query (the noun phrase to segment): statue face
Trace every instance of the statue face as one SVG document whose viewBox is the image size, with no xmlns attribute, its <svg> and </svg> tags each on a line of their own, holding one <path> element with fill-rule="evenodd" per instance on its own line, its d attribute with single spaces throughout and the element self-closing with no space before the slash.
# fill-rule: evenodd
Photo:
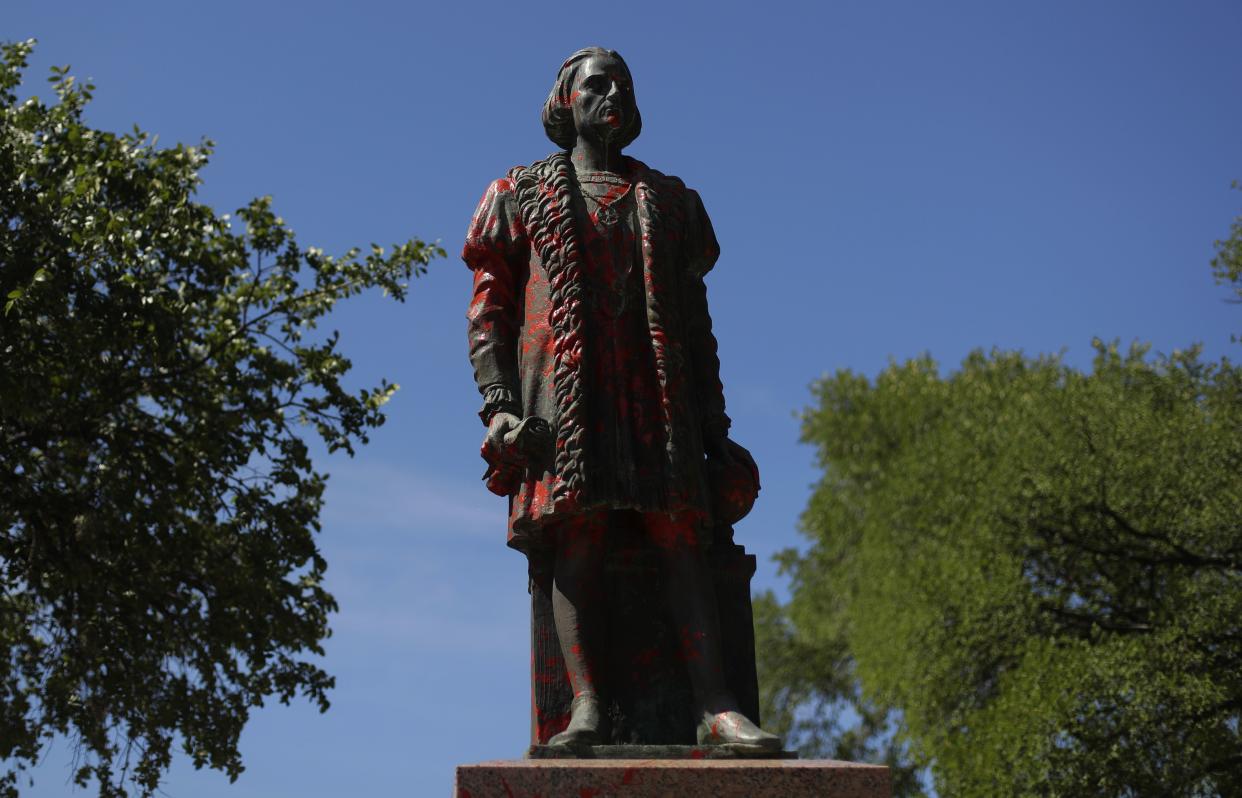
<svg viewBox="0 0 1242 798">
<path fill-rule="evenodd" d="M 606 141 L 619 133 L 636 115 L 637 111 L 632 88 L 626 69 L 619 61 L 607 56 L 591 56 L 580 68 L 575 79 L 570 100 L 575 127 L 580 135 Z"/>
</svg>

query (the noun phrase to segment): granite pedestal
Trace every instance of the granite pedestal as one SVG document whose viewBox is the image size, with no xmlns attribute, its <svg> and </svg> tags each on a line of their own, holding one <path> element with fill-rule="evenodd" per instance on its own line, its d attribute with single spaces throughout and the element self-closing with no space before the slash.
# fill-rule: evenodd
<svg viewBox="0 0 1242 798">
<path fill-rule="evenodd" d="M 631 798 L 692 798 L 700 795 L 720 798 L 891 798 L 890 773 L 888 767 L 827 760 L 801 760 L 779 759 L 753 760 L 704 758 L 687 760 L 615 759 L 537 759 L 493 761 L 457 767 L 454 798 Z"/>
</svg>

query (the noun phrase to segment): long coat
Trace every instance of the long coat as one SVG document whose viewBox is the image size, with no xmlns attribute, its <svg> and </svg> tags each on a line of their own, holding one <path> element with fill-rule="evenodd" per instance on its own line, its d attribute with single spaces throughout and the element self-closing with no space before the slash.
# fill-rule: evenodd
<svg viewBox="0 0 1242 798">
<path fill-rule="evenodd" d="M 611 470 L 631 468 L 626 462 L 604 462 L 603 431 L 591 416 L 601 397 L 589 396 L 595 383 L 589 375 L 598 341 L 591 341 L 593 315 L 602 312 L 583 240 L 591 219 L 567 153 L 558 153 L 528 167 L 517 167 L 488 187 L 472 219 L 461 257 L 473 272 L 473 297 L 467 314 L 471 360 L 479 390 L 484 397 L 484 423 L 496 409 L 548 420 L 555 431 L 555 453 L 543 466 L 528 468 L 509 504 L 509 546 L 526 551 L 542 542 L 540 532 L 547 523 L 596 508 L 674 512 L 691 511 L 710 522 L 702 443 L 707 436 L 723 436 L 729 428 L 703 278 L 716 262 L 720 249 L 698 194 L 674 178 L 627 158 L 623 176 L 632 183 L 641 278 L 640 336 L 650 365 L 656 436 L 652 443 L 658 473 L 618 489 Z"/>
</svg>

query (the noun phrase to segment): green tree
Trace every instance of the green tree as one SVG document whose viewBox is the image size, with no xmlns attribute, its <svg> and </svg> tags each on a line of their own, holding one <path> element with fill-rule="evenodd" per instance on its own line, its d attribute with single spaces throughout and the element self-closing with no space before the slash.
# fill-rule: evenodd
<svg viewBox="0 0 1242 798">
<path fill-rule="evenodd" d="M 1229 238 L 1215 242 L 1217 252 L 1212 261 L 1213 272 L 1218 284 L 1231 284 L 1236 297 L 1228 301 L 1242 304 L 1242 216 L 1238 216 L 1231 224 Z M 1232 186 L 1236 190 L 1242 190 L 1242 183 L 1235 181 Z M 1235 341 L 1239 340 L 1238 336 L 1234 336 Z"/>
<path fill-rule="evenodd" d="M 90 128 L 82 118 L 93 87 L 76 83 L 66 68 L 53 70 L 54 103 L 16 96 L 33 42 L 5 45 L 0 70 L 0 462 L 0 755 L 7 763 L 0 794 L 16 795 L 20 775 L 54 734 L 68 735 L 81 750 L 76 782 L 98 781 L 100 795 L 151 794 L 170 762 L 176 737 L 196 766 L 217 767 L 234 779 L 243 769 L 236 743 L 250 711 L 272 696 L 286 703 L 301 693 L 325 710 L 332 678 L 314 663 L 335 602 L 320 584 L 326 565 L 314 542 L 326 475 L 314 469 L 302 434 L 313 429 L 329 449 L 349 452 L 383 421 L 381 407 L 397 387 L 386 383 L 352 394 L 341 383 L 351 364 L 337 349 L 337 333 L 308 335 L 339 300 L 376 286 L 401 301 L 408 279 L 443 251 L 419 241 L 336 257 L 302 246 L 262 198 L 239 211 L 244 233 L 193 198 L 211 146 L 159 148 L 143 131 L 119 135 Z"/>
<path fill-rule="evenodd" d="M 1138 345 L 1126 352 L 1097 341 L 1094 368 L 1086 374 L 1053 358 L 976 352 L 948 377 L 928 358 L 888 366 L 874 381 L 843 371 L 814 385 L 816 403 L 803 417 L 803 440 L 815 446 L 823 475 L 801 520 L 809 549 L 782 555 L 782 570 L 791 577 L 792 599 L 782 608 L 769 596 L 757 605 L 771 627 L 759 649 L 761 671 L 768 680 L 765 709 L 815 744 L 815 734 L 850 732 L 841 745 L 883 760 L 929 765 L 938 794 L 949 796 L 1242 796 L 1242 369 L 1226 361 L 1204 362 L 1197 348 L 1157 358 Z M 1240 221 L 1218 248 L 1216 275 L 1239 286 Z M 917 783 L 907 780 L 897 794 L 917 794 Z"/>
<path fill-rule="evenodd" d="M 842 626 L 844 605 L 834 593 L 821 591 L 819 603 L 801 601 L 782 607 L 771 592 L 756 596 L 753 607 L 763 726 L 782 736 L 788 748 L 796 749 L 804 759 L 826 758 L 888 765 L 891 771 L 894 798 L 923 797 L 922 770 L 911 754 L 908 744 L 898 736 L 898 716 L 893 710 L 863 696 Z M 783 569 L 793 566 L 793 555 L 787 551 L 781 558 L 790 562 Z"/>
</svg>

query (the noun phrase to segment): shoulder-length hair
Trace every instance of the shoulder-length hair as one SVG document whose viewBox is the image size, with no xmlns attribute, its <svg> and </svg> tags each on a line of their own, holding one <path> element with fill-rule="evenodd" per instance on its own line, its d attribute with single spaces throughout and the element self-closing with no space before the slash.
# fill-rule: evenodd
<svg viewBox="0 0 1242 798">
<path fill-rule="evenodd" d="M 588 47 L 577 51 L 563 62 L 542 111 L 542 120 L 546 134 L 554 143 L 566 150 L 571 150 L 576 142 L 577 132 L 574 125 L 571 106 L 571 96 L 577 72 L 588 58 L 595 56 L 605 56 L 615 59 L 623 68 L 632 88 L 633 80 L 627 64 L 617 52 L 597 47 Z M 619 133 L 618 144 L 622 149 L 637 138 L 641 130 L 641 118 L 636 103 L 634 116 Z"/>
</svg>

